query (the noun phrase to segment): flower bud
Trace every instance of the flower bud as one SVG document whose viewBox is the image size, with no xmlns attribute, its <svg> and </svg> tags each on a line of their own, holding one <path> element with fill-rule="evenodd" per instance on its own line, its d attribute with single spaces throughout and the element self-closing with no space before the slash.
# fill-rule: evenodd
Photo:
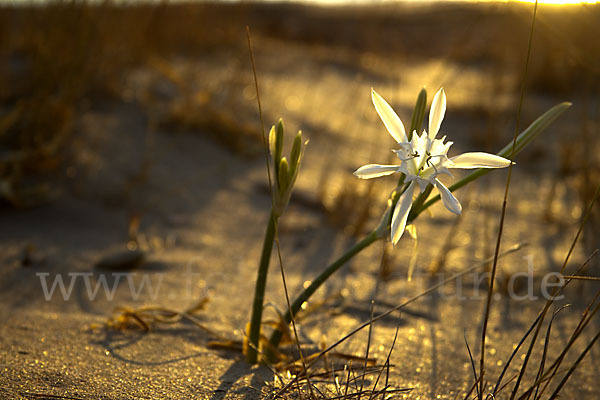
<svg viewBox="0 0 600 400">
<path fill-rule="evenodd" d="M 275 133 L 276 138 L 275 145 L 276 143 L 275 150 L 274 159 L 279 163 L 280 158 L 281 160 L 284 138 L 284 130 L 283 121 L 284 120 L 280 119 L 277 124 L 275 128 L 276 134 Z"/>
<path fill-rule="evenodd" d="M 280 162 L 279 166 L 278 183 L 278 190 L 279 194 L 283 197 L 288 188 L 290 183 L 289 172 L 289 165 L 286 157 L 283 157 Z"/>
<path fill-rule="evenodd" d="M 282 155 L 282 151 L 284 138 L 284 131 L 283 122 L 281 118 L 276 125 L 272 127 L 269 133 L 269 151 L 273 160 L 276 179 L 279 175 L 279 166 Z"/>
<path fill-rule="evenodd" d="M 294 140 L 290 155 L 290 172 L 289 170 L 290 178 L 293 180 L 297 172 L 299 166 L 302 149 L 302 134 L 300 130 Z"/>
<path fill-rule="evenodd" d="M 269 152 L 273 158 L 276 165 L 279 163 L 279 160 L 275 159 L 276 150 L 277 146 L 276 141 L 276 133 L 275 126 L 273 125 L 270 130 L 269 135 Z"/>
</svg>

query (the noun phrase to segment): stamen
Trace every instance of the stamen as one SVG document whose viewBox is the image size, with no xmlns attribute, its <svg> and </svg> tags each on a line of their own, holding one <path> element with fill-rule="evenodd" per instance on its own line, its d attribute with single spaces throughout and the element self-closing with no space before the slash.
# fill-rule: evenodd
<svg viewBox="0 0 600 400">
<path fill-rule="evenodd" d="M 445 157 L 445 155 L 431 155 L 428 151 L 427 153 L 428 157 L 426 160 L 426 165 L 433 168 L 436 174 L 439 174 L 439 172 L 436 167 L 435 164 L 430 160 L 434 157 Z M 421 168 L 422 170 L 422 167 Z"/>
<path fill-rule="evenodd" d="M 415 150 L 413 154 L 409 153 L 407 154 L 408 156 L 408 158 L 400 158 L 401 161 L 406 161 L 419 157 L 419 155 L 418 151 Z"/>
</svg>

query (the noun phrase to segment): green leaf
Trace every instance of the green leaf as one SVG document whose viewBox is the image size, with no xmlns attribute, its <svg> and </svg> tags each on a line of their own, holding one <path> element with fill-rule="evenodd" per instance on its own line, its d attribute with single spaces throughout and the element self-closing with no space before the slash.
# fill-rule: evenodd
<svg viewBox="0 0 600 400">
<path fill-rule="evenodd" d="M 516 156 L 519 153 L 534 139 L 542 132 L 564 112 L 573 104 L 568 102 L 563 102 L 553 107 L 538 118 L 518 136 L 513 150 L 513 141 L 506 145 L 497 155 L 508 158 Z M 452 192 L 460 188 L 491 171 L 493 169 L 488 169 L 480 168 L 469 174 L 459 181 L 448 188 Z M 412 221 L 423 211 L 441 199 L 438 194 L 432 198 L 419 208 L 413 208 L 409 216 L 408 221 Z"/>
<path fill-rule="evenodd" d="M 427 93 L 425 88 L 423 87 L 419 93 L 411 119 L 410 129 L 407 133 L 407 137 L 409 141 L 412 139 L 412 135 L 415 130 L 418 133 L 422 126 L 425 115 L 426 106 L 427 100 Z"/>
<path fill-rule="evenodd" d="M 512 141 L 503 148 L 497 155 L 507 158 L 517 155 L 520 152 L 534 139 L 565 111 L 573 104 L 569 102 L 564 102 L 553 107 L 537 119 L 526 129 L 518 136 L 514 151 L 514 155 L 511 154 L 513 145 Z"/>
</svg>

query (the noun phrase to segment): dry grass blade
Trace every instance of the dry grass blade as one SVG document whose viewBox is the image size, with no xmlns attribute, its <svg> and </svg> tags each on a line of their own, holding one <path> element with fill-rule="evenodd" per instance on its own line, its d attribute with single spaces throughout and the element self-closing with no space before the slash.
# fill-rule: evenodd
<svg viewBox="0 0 600 400">
<path fill-rule="evenodd" d="M 536 380 L 538 380 L 542 374 L 544 370 L 546 358 L 547 358 L 548 348 L 550 340 L 550 335 L 553 323 L 554 320 L 559 313 L 564 309 L 570 306 L 568 304 L 561 307 L 553 313 L 552 317 L 548 325 L 548 326 L 544 342 L 544 346 L 540 366 L 536 375 Z M 534 396 L 534 400 L 538 398 L 538 391 L 539 387 L 538 385 Z M 530 395 L 526 398 L 529 399 Z"/>
<path fill-rule="evenodd" d="M 272 207 L 274 210 L 274 195 L 270 169 L 268 144 L 266 138 L 260 98 L 258 81 L 254 56 L 250 32 L 250 28 L 246 25 L 246 30 L 249 50 L 250 54 L 255 86 L 257 100 L 259 112 L 263 142 L 265 153 L 268 177 L 269 177 L 269 185 L 271 192 Z M 291 312 L 291 304 L 289 298 L 281 254 L 278 232 L 278 227 L 276 222 L 275 225 L 275 233 L 274 235 L 282 280 L 284 288 L 287 305 L 292 317 L 292 323 L 296 345 L 303 366 L 311 396 L 314 397 L 312 387 L 303 354 L 301 348 L 293 315 Z M 298 388 L 298 392 L 301 398 L 302 398 L 301 390 Z M 264 360 L 268 362 L 270 360 L 266 359 Z"/>
<path fill-rule="evenodd" d="M 384 318 L 416 301 L 421 298 L 431 293 L 450 282 L 451 282 L 484 266 L 491 261 L 491 258 L 482 261 L 471 267 L 444 280 L 415 296 L 379 315 L 362 324 L 350 332 L 322 351 L 315 355 L 315 357 L 307 366 L 308 369 L 324 355 L 332 350 L 360 331 L 374 322 Z M 511 254 L 523 248 L 523 245 L 517 244 L 506 250 L 499 255 L 499 257 Z M 278 397 L 288 389 L 290 385 L 294 384 L 295 380 L 293 380 L 280 390 L 276 396 Z"/>
<path fill-rule="evenodd" d="M 497 390 L 496 394 L 499 393 L 500 393 L 512 382 L 517 378 L 518 374 L 515 374 L 503 385 Z M 489 395 L 493 397 L 495 395 L 493 394 Z"/>
<path fill-rule="evenodd" d="M 363 395 L 371 394 L 372 392 L 369 390 L 362 391 L 358 391 L 353 393 L 349 393 L 345 395 L 330 397 L 327 398 L 327 400 L 335 400 L 359 398 Z M 410 388 L 390 389 L 386 387 L 381 390 L 374 393 L 376 395 L 381 394 L 384 390 L 388 393 L 404 393 L 409 392 L 413 389 Z"/>
<path fill-rule="evenodd" d="M 529 335 L 533 330 L 540 322 L 542 318 L 545 313 L 545 308 L 543 308 L 529 328 L 523 336 L 513 351 L 511 355 L 505 365 L 498 379 L 495 387 L 492 393 L 494 395 L 500 392 L 500 391 L 505 385 L 500 388 L 500 385 L 512 361 L 525 341 Z M 599 253 L 597 249 L 587 260 L 577 269 L 576 273 L 578 273 L 584 269 L 593 258 Z M 572 280 L 567 280 L 564 286 L 561 287 L 553 296 L 560 294 L 569 284 Z"/>
<path fill-rule="evenodd" d="M 341 388 L 341 384 L 340 386 L 339 380 L 336 374 L 334 374 L 335 368 L 333 368 L 333 364 L 332 362 L 331 374 L 332 382 L 336 383 L 335 384 L 336 394 L 338 395 L 342 395 Z"/>
<path fill-rule="evenodd" d="M 508 194 L 512 176 L 513 164 L 511 163 L 508 168 L 508 171 L 499 225 L 498 233 L 489 284 L 481 336 L 480 365 L 480 372 L 481 380 L 480 385 L 479 400 L 483 399 L 485 363 L 485 351 L 487 327 L 490 313 L 492 296 L 493 291 L 498 260 L 498 256 L 500 249 L 507 206 Z M 534 7 L 529 37 L 527 53 L 521 85 L 521 91 L 514 134 L 510 159 L 513 161 L 516 147 L 519 128 L 524 97 L 525 95 L 526 79 L 528 72 L 536 18 L 538 2 L 536 1 Z"/>
<path fill-rule="evenodd" d="M 550 397 L 550 399 L 554 399 L 558 397 L 560 391 L 564 386 L 572 374 L 579 365 L 587 353 L 592 348 L 595 343 L 600 337 L 600 332 L 598 332 L 586 347 L 577 359 L 572 365 L 567 372 L 553 393 Z"/>
<path fill-rule="evenodd" d="M 468 392 L 465 394 L 464 399 L 465 400 L 467 400 L 479 384 L 479 382 L 481 379 L 481 377 L 479 377 L 470 388 Z"/>
<path fill-rule="evenodd" d="M 522 368 L 520 370 L 519 376 L 511 394 L 511 400 L 515 397 L 526 369 L 530 357 L 540 331 L 543 320 L 550 306 L 553 302 L 554 297 L 565 287 L 554 289 L 550 297 L 546 302 L 541 312 L 541 321 L 537 326 L 524 360 Z M 559 273 L 563 274 L 567 264 L 589 217 L 600 192 L 600 186 L 599 184 L 592 199 L 581 222 L 577 232 L 573 240 Z M 584 263 L 585 266 L 599 251 L 595 251 Z M 570 280 L 565 283 L 570 283 Z"/>
<path fill-rule="evenodd" d="M 507 362 L 506 362 L 502 371 L 498 378 L 496 385 L 492 393 L 494 395 L 500 392 L 500 385 L 511 363 L 525 341 L 529 335 L 533 330 L 540 322 L 542 315 L 541 311 L 537 317 L 523 336 L 511 354 Z"/>
<path fill-rule="evenodd" d="M 278 236 L 277 227 L 276 225 L 275 234 L 275 239 L 280 269 L 287 305 L 291 315 L 292 315 L 292 319 L 291 319 L 295 342 L 306 378 L 309 389 L 310 394 L 314 399 L 313 387 L 310 380 L 307 367 L 303 353 L 301 348 L 296 326 L 294 317 L 291 311 L 291 305 L 289 297 L 285 275 L 280 249 L 279 237 Z M 301 391 L 299 388 L 299 394 L 302 399 Z"/>
<path fill-rule="evenodd" d="M 468 343 L 467 335 L 466 334 L 466 329 L 464 332 L 464 338 L 465 344 L 467 349 L 471 364 L 474 377 L 474 381 L 478 383 L 479 379 L 477 375 L 475 364 L 470 347 Z M 479 387 L 476 384 L 475 387 L 477 391 L 477 397 L 480 397 Z"/>
<path fill-rule="evenodd" d="M 541 376 L 541 378 L 549 378 L 539 394 L 541 396 L 557 372 L 568 351 L 579 337 L 589 322 L 600 308 L 600 301 L 590 313 L 592 307 L 600 297 L 600 290 L 599 290 L 592 301 L 587 307 L 583 314 L 581 319 L 570 338 L 567 344 L 553 363 Z M 535 388 L 541 384 L 541 379 L 538 379 L 525 394 L 520 398 L 524 398 L 525 395 L 529 393 Z"/>
<path fill-rule="evenodd" d="M 151 306 L 144 306 L 136 309 L 132 309 L 127 307 L 116 307 L 114 311 L 114 316 L 107 321 L 107 327 L 111 329 L 115 329 L 119 330 L 128 329 L 132 323 L 146 331 L 151 330 L 152 326 L 156 324 L 173 324 L 182 320 L 186 320 L 215 338 L 222 341 L 230 341 L 229 339 L 209 328 L 192 315 L 188 310 L 181 312 L 161 307 Z"/>
<path fill-rule="evenodd" d="M 346 395 L 348 394 L 350 379 L 350 375 L 352 371 L 352 365 L 351 361 L 348 367 L 347 366 L 346 382 L 344 391 L 344 395 Z"/>
<path fill-rule="evenodd" d="M 389 367 L 389 361 L 382 365 L 368 366 L 365 372 L 359 375 L 355 375 L 351 365 L 346 365 L 342 368 L 336 368 L 332 366 L 331 370 L 326 370 L 322 372 L 311 374 L 311 381 L 314 385 L 314 391 L 319 396 L 313 396 L 312 399 L 340 399 L 363 398 L 368 396 L 371 399 L 389 394 L 412 391 L 412 388 L 400 388 L 392 389 L 386 379 L 386 384 L 379 389 L 377 383 L 371 389 L 366 389 L 357 382 L 364 381 L 366 377 L 376 375 L 378 383 L 383 370 Z M 337 373 L 344 372 L 345 380 L 342 380 L 344 389 L 343 390 Z M 299 376 L 295 379 L 299 381 L 306 380 L 306 376 Z M 285 393 L 278 393 L 274 397 L 281 397 Z M 319 388 L 318 384 L 322 384 L 325 386 Z M 333 389 L 329 388 L 333 385 Z"/>
<path fill-rule="evenodd" d="M 392 354 L 397 339 L 399 328 L 397 325 L 394 338 L 386 359 L 386 361 L 383 366 L 379 373 L 375 382 L 372 390 L 373 392 L 375 391 L 381 377 L 384 367 L 387 371 L 385 385 L 386 388 L 388 386 L 389 378 L 389 370 L 391 354 Z M 373 394 L 369 397 L 369 400 L 372 400 L 373 396 Z"/>
<path fill-rule="evenodd" d="M 364 359 L 363 370 L 363 374 L 366 374 L 367 366 L 368 366 L 369 354 L 371 342 L 373 326 L 374 301 L 371 301 L 370 310 L 370 321 L 368 335 L 367 345 Z M 361 392 L 363 391 L 364 385 L 364 379 L 362 379 L 361 382 L 361 387 L 359 393 Z M 360 394 L 359 394 L 358 399 L 362 398 L 361 397 Z"/>
<path fill-rule="evenodd" d="M 583 276 L 579 276 L 567 275 L 569 276 L 564 276 L 565 279 L 576 280 L 581 280 L 596 281 L 600 281 L 600 277 Z"/>
</svg>

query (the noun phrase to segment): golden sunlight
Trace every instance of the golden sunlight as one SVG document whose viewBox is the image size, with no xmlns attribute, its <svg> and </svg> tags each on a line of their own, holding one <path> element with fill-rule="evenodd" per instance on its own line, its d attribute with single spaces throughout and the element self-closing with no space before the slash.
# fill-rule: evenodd
<svg viewBox="0 0 600 400">
<path fill-rule="evenodd" d="M 561 5 L 568 5 L 589 4 L 596 4 L 600 1 L 592 0 L 538 0 L 538 4 Z M 517 0 L 518 2 L 529 3 L 535 3 L 535 0 Z"/>
<path fill-rule="evenodd" d="M 600 0 L 538 0 L 538 4 L 549 5 L 587 5 L 600 3 Z M 372 0 L 300 0 L 301 2 L 312 3 L 320 3 L 326 5 L 362 4 L 366 4 Z M 464 3 L 529 3 L 533 4 L 536 0 L 463 0 Z M 438 0 L 380 0 L 379 3 L 403 3 L 407 4 L 414 3 L 430 4 L 434 5 L 434 4 L 442 1 Z M 266 0 L 269 1 L 282 1 L 280 0 Z"/>
<path fill-rule="evenodd" d="M 380 3 L 429 3 L 434 4 L 443 2 L 447 0 L 366 0 L 263 0 L 261 1 L 282 2 L 318 3 L 324 4 L 337 5 L 367 4 Z M 569 5 L 596 4 L 600 3 L 600 0 L 538 0 L 538 4 L 553 5 Z M 483 3 L 487 2 L 494 3 L 535 3 L 535 0 L 459 0 L 456 2 L 473 3 Z M 256 0 L 259 2 L 262 0 Z"/>
</svg>

